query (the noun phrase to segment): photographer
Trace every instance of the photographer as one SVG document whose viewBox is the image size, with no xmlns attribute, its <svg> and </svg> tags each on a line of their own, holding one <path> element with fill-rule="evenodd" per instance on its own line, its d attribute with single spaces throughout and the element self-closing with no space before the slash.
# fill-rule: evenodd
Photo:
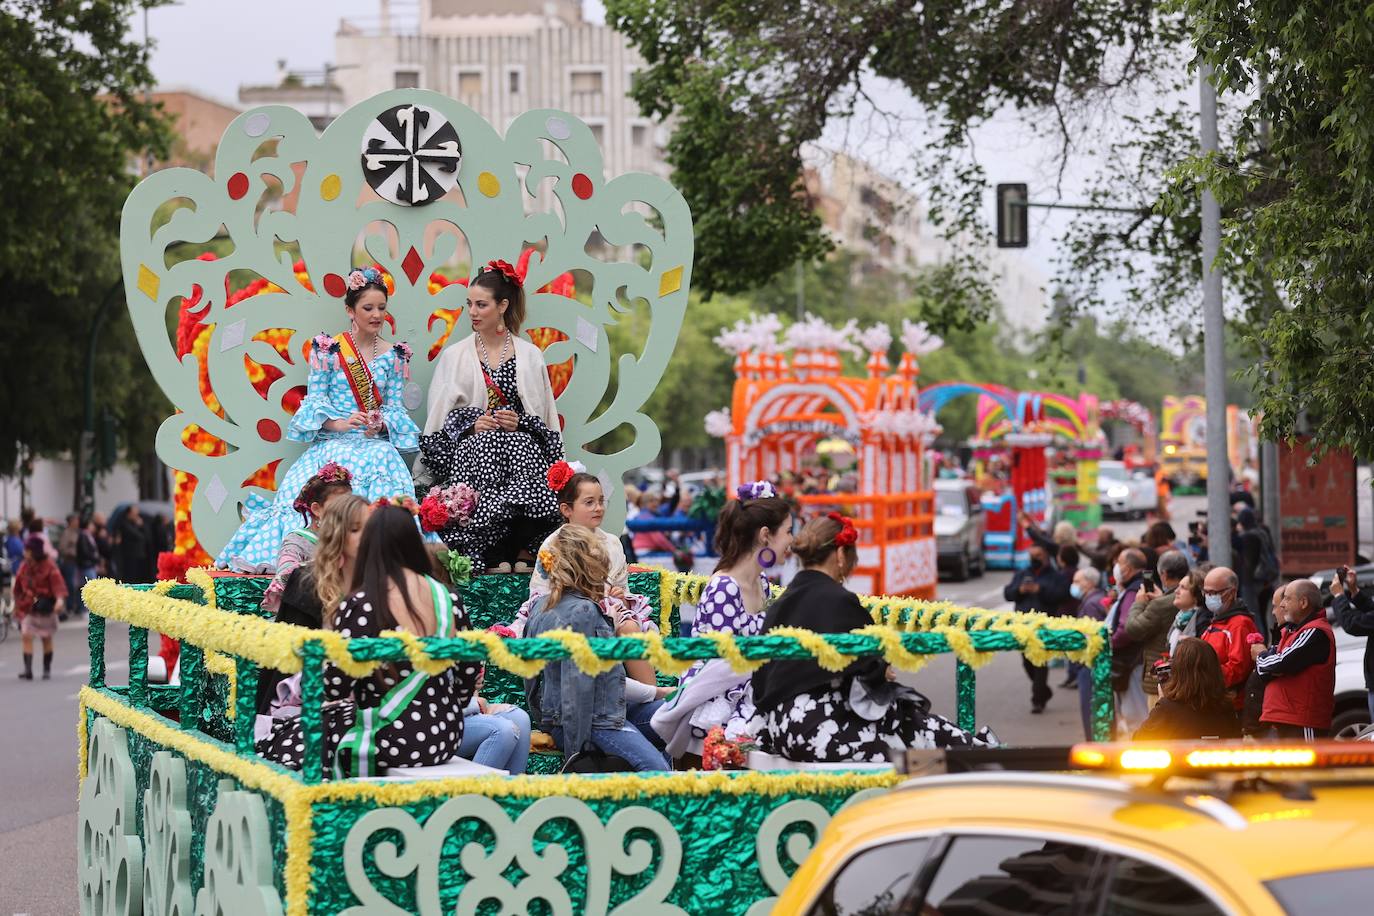
<svg viewBox="0 0 1374 916">
<path fill-rule="evenodd" d="M 1174 599 L 1175 592 L 1189 571 L 1187 558 L 1178 550 L 1167 550 L 1160 558 L 1158 564 L 1158 583 L 1148 579 L 1137 600 L 1135 608 L 1124 624 L 1126 634 L 1132 643 L 1140 645 L 1143 650 L 1142 688 L 1146 696 L 1147 708 L 1152 709 L 1159 700 L 1160 691 L 1154 668 L 1156 662 L 1168 655 L 1169 634 L 1178 611 Z"/>
<path fill-rule="evenodd" d="M 1187 637 L 1179 641 L 1170 665 L 1159 672 L 1162 678 L 1160 689 L 1161 697 L 1146 720 L 1135 733 L 1134 740 L 1185 740 L 1207 738 L 1239 738 L 1241 733 L 1234 707 L 1227 693 L 1216 653 L 1209 644 L 1197 638 Z"/>
<path fill-rule="evenodd" d="M 1363 636 L 1367 638 L 1363 666 L 1371 720 L 1374 721 L 1374 651 L 1374 599 L 1359 590 L 1356 573 L 1343 565 L 1331 582 L 1330 589 L 1333 599 L 1333 610 L 1342 629 L 1352 636 Z"/>
</svg>

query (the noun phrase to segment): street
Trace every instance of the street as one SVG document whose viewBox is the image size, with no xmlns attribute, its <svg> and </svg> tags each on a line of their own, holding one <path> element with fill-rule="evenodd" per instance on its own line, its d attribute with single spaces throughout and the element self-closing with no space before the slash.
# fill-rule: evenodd
<svg viewBox="0 0 1374 916">
<path fill-rule="evenodd" d="M 52 681 L 19 681 L 20 647 L 17 631 L 0 648 L 0 734 L 9 738 L 0 743 L 0 909 L 0 915 L 63 916 L 76 911 L 76 715 L 78 690 L 85 683 L 88 667 L 87 629 L 84 623 L 68 622 L 58 631 Z M 1076 690 L 1059 688 L 1063 669 L 1054 669 L 1049 680 L 1056 692 L 1042 715 L 1030 715 L 1029 684 L 1018 655 L 1001 654 L 977 673 L 978 724 L 990 726 L 1005 743 L 1069 743 L 1082 739 Z M 965 605 L 999 610 L 1010 607 L 1001 594 L 1011 572 L 995 571 L 963 583 L 941 581 L 939 597 Z M 937 657 L 920 672 L 902 680 L 930 696 L 935 711 L 952 719 L 955 715 L 955 665 L 952 655 Z M 119 683 L 127 673 L 127 627 L 111 623 L 107 636 L 107 670 L 112 683 Z M 1112 520 L 1109 524 L 1121 539 L 1139 538 L 1145 523 Z M 1175 499 L 1175 519 L 1188 519 L 1202 504 L 1201 497 Z"/>
</svg>

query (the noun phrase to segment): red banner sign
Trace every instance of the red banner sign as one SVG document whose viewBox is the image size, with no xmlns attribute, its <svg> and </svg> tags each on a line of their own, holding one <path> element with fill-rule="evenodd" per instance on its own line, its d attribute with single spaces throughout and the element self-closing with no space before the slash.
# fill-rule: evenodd
<svg viewBox="0 0 1374 916">
<path fill-rule="evenodd" d="M 1330 451 L 1317 464 L 1309 466 L 1312 453 L 1305 438 L 1279 444 L 1280 558 L 1284 573 L 1306 575 L 1316 571 L 1354 564 L 1358 540 L 1356 501 L 1356 466 L 1352 455 L 1346 450 Z"/>
</svg>

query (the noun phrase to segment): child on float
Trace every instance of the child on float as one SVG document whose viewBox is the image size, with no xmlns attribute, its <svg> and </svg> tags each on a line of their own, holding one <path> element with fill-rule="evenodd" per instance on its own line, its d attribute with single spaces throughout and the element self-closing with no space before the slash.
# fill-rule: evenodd
<svg viewBox="0 0 1374 916">
<path fill-rule="evenodd" d="M 317 630 L 325 626 L 325 608 L 337 609 L 352 579 L 362 531 L 374 507 L 350 492 L 333 497 L 315 519 L 317 543 L 313 545 L 313 556 L 290 573 L 280 594 L 274 621 Z M 301 703 L 299 674 L 289 675 L 263 667 L 259 672 L 257 700 L 257 738 L 269 735 L 275 719 L 290 718 L 298 715 Z"/>
<path fill-rule="evenodd" d="M 591 745 L 608 755 L 622 757 L 637 771 L 660 771 L 672 769 L 662 750 L 662 742 L 648 724 L 662 702 L 627 703 L 625 666 L 619 663 L 599 675 L 584 674 L 571 659 L 550 661 L 539 676 L 525 681 L 528 706 L 534 711 L 541 729 L 549 733 L 565 755 L 570 756 Z M 638 625 L 628 619 L 614 628 L 598 603 L 605 591 L 610 565 L 600 536 L 582 525 L 566 525 L 555 535 L 550 546 L 540 551 L 539 560 L 549 577 L 550 593 L 536 600 L 525 632 L 526 638 L 537 638 L 553 630 L 566 629 L 591 638 L 638 632 Z"/>
<path fill-rule="evenodd" d="M 599 602 L 603 611 L 619 630 L 623 627 L 626 632 L 659 632 L 652 606 L 645 597 L 629 591 L 628 566 L 620 539 L 601 528 L 605 510 L 604 490 L 599 479 L 586 471 L 581 463 L 559 461 L 548 471 L 548 483 L 557 495 L 558 507 L 566 525 L 582 526 L 595 532 L 608 558 L 609 568 L 604 597 Z M 640 659 L 624 662 L 627 674 L 626 699 L 628 703 L 645 703 L 667 696 L 673 688 L 659 687 L 654 669 L 648 661 Z M 518 635 L 524 631 L 533 604 L 552 590 L 548 572 L 537 560 L 530 582 L 529 597 L 509 626 Z M 541 553 L 552 547 L 557 531 L 541 544 Z"/>
<path fill-rule="evenodd" d="M 738 487 L 737 498 L 726 503 L 720 514 L 714 540 L 721 555 L 715 571 L 702 593 L 691 628 L 694 638 L 713 631 L 739 636 L 757 635 L 762 631 L 765 608 L 770 598 L 770 584 L 765 573 L 787 559 L 792 541 L 792 508 L 769 481 L 759 481 Z M 762 724 L 755 712 L 749 675 L 735 673 L 726 660 L 717 658 L 695 663 L 680 679 L 679 688 L 653 717 L 653 728 L 664 740 L 672 758 L 700 754 L 705 737 L 714 726 L 722 726 L 728 739 L 754 737 Z"/>
<path fill-rule="evenodd" d="M 282 593 L 290 576 L 295 569 L 310 563 L 320 539 L 318 522 L 327 507 L 336 496 L 352 493 L 351 474 L 347 468 L 335 462 L 328 462 L 305 483 L 293 506 L 306 521 L 305 527 L 294 529 L 285 536 L 277 554 L 275 575 L 264 593 L 261 605 L 262 611 L 275 616 L 280 606 Z"/>
</svg>

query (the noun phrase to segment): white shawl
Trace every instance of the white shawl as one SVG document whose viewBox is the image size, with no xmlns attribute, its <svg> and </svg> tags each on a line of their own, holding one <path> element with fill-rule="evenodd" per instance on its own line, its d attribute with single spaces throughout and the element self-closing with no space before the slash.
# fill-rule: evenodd
<svg viewBox="0 0 1374 916">
<path fill-rule="evenodd" d="M 456 407 L 477 406 L 486 409 L 486 385 L 482 373 L 474 334 L 446 348 L 439 357 L 430 385 L 427 417 L 424 431 L 427 435 L 441 430 L 450 412 Z M 552 388 L 542 353 L 534 344 L 519 336 L 512 335 L 515 352 L 518 392 L 525 411 L 542 419 L 551 430 L 559 431 L 559 426 Z"/>
</svg>

